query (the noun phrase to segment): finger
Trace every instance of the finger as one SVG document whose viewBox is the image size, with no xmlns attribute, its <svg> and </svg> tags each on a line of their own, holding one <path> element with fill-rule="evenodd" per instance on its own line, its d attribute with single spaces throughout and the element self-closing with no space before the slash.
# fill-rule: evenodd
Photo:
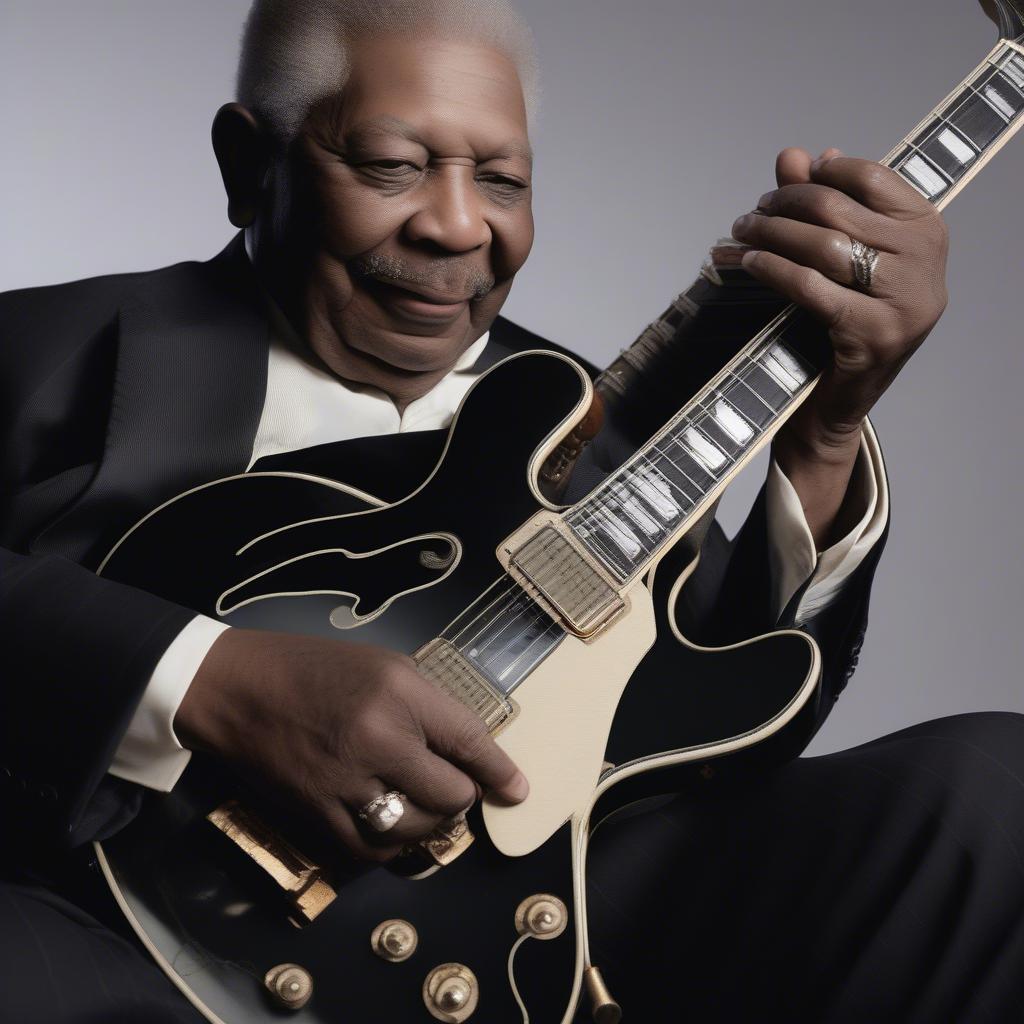
<svg viewBox="0 0 1024 1024">
<path fill-rule="evenodd" d="M 848 316 L 870 311 L 870 306 L 877 301 L 864 294 L 845 287 L 832 280 L 816 269 L 798 264 L 774 253 L 763 250 L 753 250 L 743 254 L 742 265 L 749 273 L 821 319 L 830 327 L 837 325 Z"/>
<path fill-rule="evenodd" d="M 387 767 L 386 774 L 391 783 L 424 810 L 446 817 L 450 817 L 468 809 L 481 795 L 481 789 L 473 779 L 452 763 L 423 746 L 407 755 L 394 765 Z"/>
<path fill-rule="evenodd" d="M 344 802 L 357 822 L 360 833 L 373 846 L 414 841 L 429 835 L 446 816 L 428 811 L 420 806 L 406 793 L 390 780 L 386 781 L 371 777 L 346 790 L 343 795 Z M 379 831 L 367 820 L 361 819 L 360 810 L 380 795 L 396 790 L 401 791 L 403 811 L 400 818 L 390 827 L 384 831 Z"/>
<path fill-rule="evenodd" d="M 885 216 L 900 220 L 911 220 L 922 216 L 937 215 L 931 204 L 895 171 L 877 162 L 846 156 L 839 156 L 828 159 L 820 159 L 811 166 L 812 181 L 836 189 L 853 197 L 864 206 Z"/>
<path fill-rule="evenodd" d="M 811 153 L 799 147 L 788 147 L 781 151 L 776 159 L 775 171 L 777 183 L 781 187 L 790 184 L 808 183 L 812 180 L 811 169 L 814 160 L 820 161 L 832 158 L 843 154 L 838 148 L 830 147 L 825 150 L 816 158 L 812 158 Z"/>
<path fill-rule="evenodd" d="M 791 184 L 808 183 L 811 179 L 810 168 L 813 157 L 808 151 L 798 147 L 788 147 L 780 152 L 776 158 L 775 173 L 777 183 L 780 187 Z"/>
<path fill-rule="evenodd" d="M 529 787 L 526 779 L 511 759 L 496 743 L 479 717 L 460 703 L 431 687 L 430 699 L 424 699 L 421 709 L 421 720 L 428 745 L 438 754 L 459 766 L 485 789 L 512 803 L 519 803 L 528 795 Z"/>
<path fill-rule="evenodd" d="M 833 280 L 851 287 L 856 280 L 851 260 L 852 244 L 849 236 L 842 232 L 781 217 L 747 214 L 737 219 L 731 231 L 736 239 L 755 249 L 768 250 L 793 262 L 816 269 Z"/>
<path fill-rule="evenodd" d="M 895 251 L 899 226 L 890 218 L 868 208 L 852 197 L 825 185 L 812 183 L 788 185 L 762 196 L 758 203 L 758 211 L 772 217 L 781 217 L 838 231 L 880 250 Z"/>
</svg>

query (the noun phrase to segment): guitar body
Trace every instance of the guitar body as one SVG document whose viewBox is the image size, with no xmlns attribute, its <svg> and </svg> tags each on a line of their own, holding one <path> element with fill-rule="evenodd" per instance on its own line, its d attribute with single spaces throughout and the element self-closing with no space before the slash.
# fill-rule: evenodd
<svg viewBox="0 0 1024 1024">
<path fill-rule="evenodd" d="M 584 967 L 586 847 L 592 824 L 639 799 L 698 785 L 752 758 L 781 757 L 801 744 L 818 681 L 818 652 L 811 639 L 789 630 L 718 652 L 707 652 L 678 637 L 671 680 L 640 672 L 647 685 L 625 686 L 659 634 L 678 633 L 669 613 L 677 590 L 697 560 L 678 544 L 646 578 L 632 586 L 627 613 L 589 642 L 570 635 L 512 692 L 520 713 L 498 737 L 531 778 L 531 796 L 496 827 L 479 806 L 469 816 L 476 841 L 453 864 L 413 879 L 381 867 L 362 868 L 332 879 L 339 896 L 314 923 L 298 931 L 230 843 L 204 820 L 207 812 L 238 793 L 240 785 L 197 757 L 171 795 L 150 800 L 133 825 L 102 845 L 101 860 L 126 914 L 171 978 L 215 1021 L 279 1020 L 262 987 L 263 973 L 278 963 L 299 963 L 314 976 L 315 995 L 295 1020 L 429 1021 L 421 990 L 427 971 L 442 963 L 468 964 L 480 983 L 479 1019 L 500 1024 L 524 1020 L 508 977 L 517 906 L 532 894 L 553 893 L 566 904 L 569 925 L 556 939 L 524 941 L 515 953 L 513 979 L 533 1024 L 572 1020 Z M 502 574 L 495 553 L 500 543 L 546 504 L 534 485 L 538 466 L 589 407 L 590 383 L 579 366 L 562 356 L 533 352 L 510 358 L 479 378 L 461 406 L 435 471 L 406 497 L 390 506 L 332 480 L 287 473 L 242 475 L 196 488 L 156 509 L 124 536 L 99 571 L 238 625 L 323 634 L 413 652 L 434 638 Z M 420 940 L 413 958 L 395 965 L 376 956 L 369 941 L 374 927 L 390 917 L 413 922 Z"/>
<path fill-rule="evenodd" d="M 578 936 L 585 927 L 584 871 L 590 822 L 644 797 L 706 782 L 709 758 L 738 757 L 762 739 L 779 740 L 810 706 L 817 680 L 817 650 L 805 635 L 790 631 L 714 654 L 681 642 L 674 664 L 684 669 L 669 692 L 665 686 L 632 686 L 617 717 L 618 700 L 658 632 L 672 633 L 673 591 L 695 564 L 681 547 L 631 592 L 630 611 L 592 642 L 569 636 L 513 693 L 522 711 L 509 730 L 533 787 L 516 820 L 526 834 L 545 813 L 543 765 L 555 766 L 549 791 L 582 793 L 514 857 L 496 847 L 479 806 L 469 816 L 476 842 L 452 864 L 412 880 L 384 867 L 354 870 L 333 881 L 339 897 L 312 925 L 298 931 L 243 858 L 204 818 L 210 810 L 239 793 L 239 784 L 196 757 L 171 795 L 148 801 L 136 822 L 102 847 L 103 866 L 130 920 L 170 975 L 212 1021 L 279 1020 L 262 989 L 263 974 L 276 964 L 299 963 L 313 976 L 315 994 L 296 1020 L 429 1021 L 420 990 L 429 968 L 449 962 L 470 965 L 480 986 L 479 1018 L 489 1022 L 522 1021 L 508 973 L 517 906 L 530 895 L 552 893 L 565 903 L 569 925 L 556 939 L 524 941 L 515 954 L 513 978 L 533 1023 L 571 1020 L 583 969 Z M 509 358 L 477 381 L 454 421 L 439 465 L 405 500 L 388 505 L 333 480 L 287 473 L 247 474 L 199 486 L 156 510 L 134 526 L 104 561 L 100 572 L 242 626 L 325 634 L 412 652 L 436 636 L 502 574 L 494 552 L 505 538 L 545 504 L 533 480 L 551 446 L 587 413 L 591 388 L 583 371 L 564 356 L 533 352 Z M 408 963 L 389 964 L 370 948 L 373 929 L 388 918 L 411 921 L 420 941 Z M 607 751 L 618 767 L 602 766 Z"/>
</svg>

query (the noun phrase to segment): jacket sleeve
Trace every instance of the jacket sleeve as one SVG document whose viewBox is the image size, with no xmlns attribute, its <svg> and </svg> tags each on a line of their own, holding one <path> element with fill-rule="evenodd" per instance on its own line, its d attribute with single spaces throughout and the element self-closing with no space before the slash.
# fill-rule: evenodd
<svg viewBox="0 0 1024 1024">
<path fill-rule="evenodd" d="M 7 846 L 50 850 L 109 834 L 132 816 L 140 798 L 134 787 L 105 773 L 160 654 L 194 613 L 146 593 L 101 578 L 66 557 L 32 551 L 33 538 L 88 486 L 103 449 L 117 341 L 117 310 L 125 281 L 117 277 L 0 294 L 0 655 L 0 812 Z"/>
<path fill-rule="evenodd" d="M 105 774 L 157 660 L 195 613 L 147 593 L 102 578 L 68 560 L 54 556 L 31 556 L 0 549 L 0 627 L 6 668 L 0 688 L 0 750 L 3 782 L 0 803 L 7 825 L 4 833 L 29 847 L 75 845 L 114 832 L 135 814 L 140 797 L 135 788 Z"/>
<path fill-rule="evenodd" d="M 691 639 L 705 646 L 720 646 L 796 625 L 795 614 L 807 584 L 797 590 L 778 617 L 772 610 L 774 582 L 770 567 L 765 496 L 762 489 L 738 535 L 730 542 L 716 522 L 712 525 L 702 546 L 700 564 L 681 590 L 675 612 L 681 630 Z M 799 628 L 814 638 L 822 653 L 821 691 L 815 722 L 807 740 L 819 729 L 855 670 L 867 626 L 871 584 L 888 535 L 888 523 L 883 533 L 827 606 L 799 623 Z"/>
</svg>

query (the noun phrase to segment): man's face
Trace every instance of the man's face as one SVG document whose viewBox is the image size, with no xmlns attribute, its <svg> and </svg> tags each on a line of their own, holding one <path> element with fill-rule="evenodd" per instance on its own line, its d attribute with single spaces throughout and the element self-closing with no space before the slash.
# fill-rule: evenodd
<svg viewBox="0 0 1024 1024">
<path fill-rule="evenodd" d="M 294 194 L 292 245 L 300 237 L 302 274 L 300 301 L 310 344 L 338 375 L 387 387 L 386 381 L 445 372 L 495 318 L 532 245 L 531 164 L 522 91 L 514 65 L 498 51 L 472 43 L 385 37 L 355 42 L 351 74 L 342 94 L 314 107 L 293 147 Z"/>
</svg>

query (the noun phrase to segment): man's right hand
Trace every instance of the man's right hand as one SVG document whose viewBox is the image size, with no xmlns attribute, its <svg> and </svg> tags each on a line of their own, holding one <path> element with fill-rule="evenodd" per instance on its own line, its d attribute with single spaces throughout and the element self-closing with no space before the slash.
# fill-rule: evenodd
<svg viewBox="0 0 1024 1024">
<path fill-rule="evenodd" d="M 381 861 L 395 856 L 404 844 L 427 835 L 440 821 L 468 808 L 485 790 L 516 804 L 529 792 L 525 777 L 492 739 L 479 717 L 421 676 L 411 658 L 378 647 L 309 636 L 231 628 L 222 633 L 205 658 L 175 716 L 174 729 L 184 747 L 211 752 L 247 776 L 257 775 L 279 793 L 296 798 L 356 856 Z M 376 834 L 359 821 L 356 810 L 389 789 L 405 793 L 405 814 L 388 832 Z"/>
</svg>

